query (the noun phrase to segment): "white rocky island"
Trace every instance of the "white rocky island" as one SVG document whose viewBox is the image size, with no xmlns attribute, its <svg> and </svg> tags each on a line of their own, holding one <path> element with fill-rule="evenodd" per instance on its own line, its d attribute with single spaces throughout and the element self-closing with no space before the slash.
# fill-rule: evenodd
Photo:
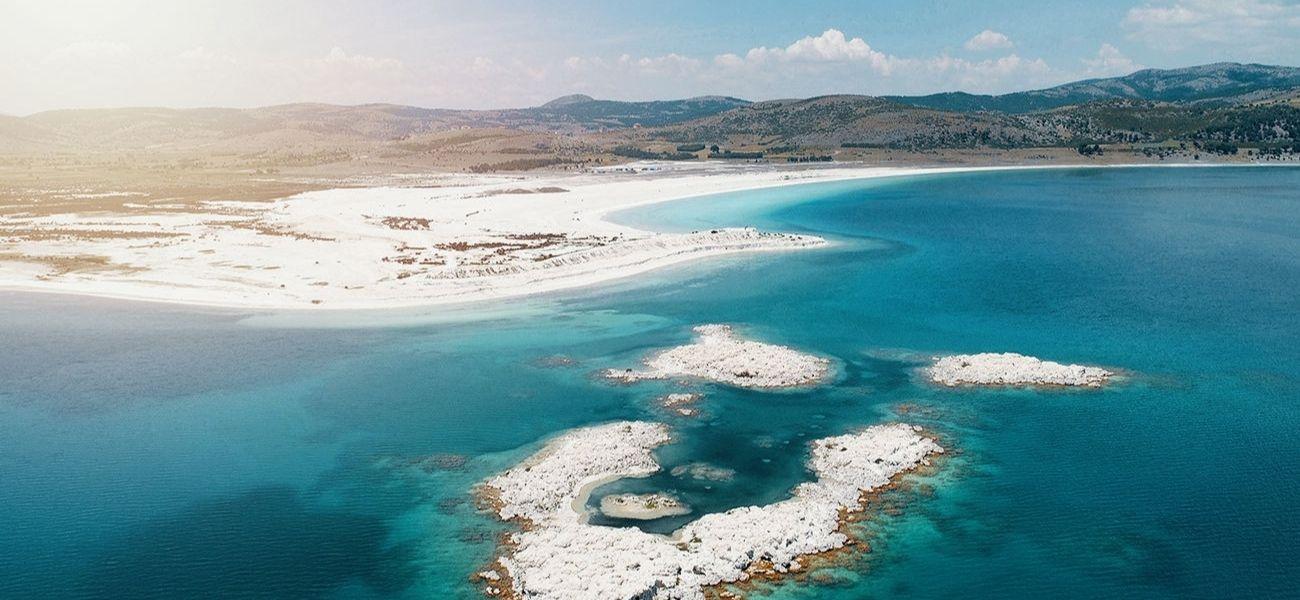
<svg viewBox="0 0 1300 600">
<path fill-rule="evenodd" d="M 641 476 L 659 469 L 650 451 L 669 440 L 663 425 L 640 422 L 620 422 L 573 431 L 557 439 L 523 463 L 485 482 L 483 490 L 501 518 L 523 520 L 525 528 L 512 536 L 492 570 L 481 574 L 493 595 L 544 600 L 621 599 L 625 598 L 702 600 L 708 587 L 745 580 L 761 569 L 779 573 L 799 569 L 802 557 L 841 548 L 850 541 L 841 530 L 846 513 L 861 510 L 863 493 L 888 485 L 892 478 L 925 463 L 944 450 L 917 427 L 901 424 L 877 425 L 855 433 L 813 441 L 808 466 L 817 479 L 798 485 L 789 499 L 768 505 L 744 507 L 702 517 L 669 537 L 634 529 L 589 525 L 582 507 L 593 485 L 621 476 Z"/>
<path fill-rule="evenodd" d="M 616 518 L 638 520 L 653 520 L 668 516 L 675 516 L 689 514 L 692 509 L 676 497 L 665 493 L 651 493 L 649 494 L 613 494 L 605 496 L 600 500 L 600 510 L 606 516 Z"/>
<path fill-rule="evenodd" d="M 951 387 L 967 385 L 980 386 L 1044 386 L 1099 387 L 1111 380 L 1115 373 L 1100 367 L 1057 363 L 1015 353 L 982 353 L 978 354 L 945 356 L 938 358 L 924 371 L 930 382 Z"/>
<path fill-rule="evenodd" d="M 661 407 L 679 416 L 688 417 L 699 416 L 699 409 L 695 406 L 702 396 L 697 393 L 671 393 L 659 398 L 658 402 Z"/>
<path fill-rule="evenodd" d="M 798 351 L 790 347 L 748 340 L 740 337 L 728 325 L 710 324 L 695 327 L 694 331 L 698 336 L 695 342 L 658 352 L 645 360 L 645 369 L 611 369 L 605 372 L 607 378 L 625 382 L 676 377 L 698 378 L 745 388 L 773 389 L 797 387 L 816 384 L 826 379 L 831 371 L 828 359 Z"/>
</svg>

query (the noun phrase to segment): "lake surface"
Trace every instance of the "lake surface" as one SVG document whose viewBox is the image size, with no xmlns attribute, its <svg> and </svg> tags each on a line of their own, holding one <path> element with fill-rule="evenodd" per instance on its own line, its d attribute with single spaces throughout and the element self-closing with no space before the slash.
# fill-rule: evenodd
<svg viewBox="0 0 1300 600">
<path fill-rule="evenodd" d="M 613 483 L 596 493 L 669 490 L 696 509 L 694 515 L 626 525 L 667 532 L 705 512 L 779 500 L 805 478 L 806 441 L 878 422 L 904 420 L 937 431 L 954 454 L 870 522 L 873 552 L 808 582 L 760 591 L 774 598 L 1149 598 L 1294 597 L 1300 582 L 1300 459 L 1294 445 L 1300 413 L 1300 168 L 1145 168 L 982 172 L 788 187 L 657 205 L 618 215 L 626 223 L 680 230 L 736 224 L 819 234 L 837 242 L 825 250 L 724 258 L 656 272 L 640 281 L 498 304 L 437 319 L 418 311 L 360 317 L 259 315 L 80 298 L 0 292 L 0 598 L 479 598 L 468 577 L 491 560 L 502 525 L 474 509 L 470 487 L 535 451 L 544 438 L 572 427 L 624 418 L 667 421 L 678 439 L 660 452 L 663 474 Z M 829 356 L 839 372 L 834 384 L 801 392 L 761 393 L 702 384 L 701 418 L 674 418 L 654 405 L 672 384 L 609 385 L 590 376 L 601 368 L 632 365 L 647 352 L 688 341 L 693 324 L 731 322 L 745 334 Z M 1008 351 L 1124 369 L 1128 381 L 1100 392 L 944 390 L 921 384 L 914 370 L 935 353 Z M 671 468 L 701 462 L 735 472 L 723 482 L 674 476 Z"/>
</svg>

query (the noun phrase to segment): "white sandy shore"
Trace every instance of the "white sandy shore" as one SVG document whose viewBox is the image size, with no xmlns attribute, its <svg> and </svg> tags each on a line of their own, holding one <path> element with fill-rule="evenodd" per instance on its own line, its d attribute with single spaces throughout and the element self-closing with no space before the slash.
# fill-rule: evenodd
<svg viewBox="0 0 1300 600">
<path fill-rule="evenodd" d="M 934 364 L 926 369 L 926 375 L 934 383 L 952 387 L 965 385 L 984 386 L 1053 386 L 1076 387 L 1101 387 L 1113 377 L 1115 373 L 1100 367 L 1057 363 L 1015 353 L 982 353 L 978 354 L 945 356 L 935 359 Z"/>
<path fill-rule="evenodd" d="M 823 244 L 819 238 L 733 229 L 680 234 L 652 233 L 608 221 L 608 213 L 649 203 L 725 192 L 810 182 L 973 170 L 863 167 L 803 168 L 760 166 L 699 165 L 688 167 L 662 167 L 637 173 L 550 174 L 531 176 L 443 175 L 424 178 L 424 187 L 353 188 L 310 192 L 272 202 L 212 201 L 197 209 L 171 207 L 156 213 L 14 214 L 0 215 L 0 230 L 36 232 L 37 236 L 0 236 L 0 287 L 202 305 L 270 309 L 367 309 L 469 302 L 586 286 L 690 260 L 731 253 L 805 248 Z M 107 264 L 60 273 L 47 257 L 107 259 Z"/>
<path fill-rule="evenodd" d="M 817 479 L 799 485 L 788 499 L 768 505 L 744 507 L 705 516 L 683 527 L 671 537 L 647 533 L 637 529 L 589 525 L 581 508 L 593 484 L 621 476 L 642 476 L 659 469 L 651 451 L 669 439 L 662 425 L 639 422 L 620 422 L 570 431 L 521 464 L 486 482 L 486 489 L 498 499 L 497 512 L 503 519 L 520 518 L 529 524 L 523 531 L 513 534 L 509 551 L 497 559 L 501 572 L 485 579 L 495 582 L 509 580 L 513 597 L 565 600 L 624 598 L 703 600 L 705 587 L 748 579 L 760 567 L 779 573 L 801 569 L 800 558 L 842 547 L 850 541 L 840 530 L 843 512 L 857 510 L 863 493 L 887 485 L 892 477 L 921 465 L 944 450 L 917 427 L 901 424 L 877 425 L 855 433 L 813 441 L 808 466 Z"/>
<path fill-rule="evenodd" d="M 646 359 L 644 369 L 610 369 L 605 372 L 606 378 L 629 383 L 647 379 L 662 379 L 674 377 L 688 377 L 704 379 L 739 387 L 759 389 L 789 388 L 815 384 L 824 380 L 829 374 L 829 360 L 788 347 L 744 339 L 735 334 L 730 326 L 718 324 L 695 326 L 698 339 L 692 343 L 658 352 Z"/>
</svg>

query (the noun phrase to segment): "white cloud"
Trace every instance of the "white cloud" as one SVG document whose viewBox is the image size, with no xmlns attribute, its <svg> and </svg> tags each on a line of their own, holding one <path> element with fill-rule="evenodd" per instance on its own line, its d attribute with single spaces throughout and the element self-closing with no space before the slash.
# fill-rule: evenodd
<svg viewBox="0 0 1300 600">
<path fill-rule="evenodd" d="M 725 68 L 738 68 L 744 66 L 745 62 L 743 58 L 733 53 L 726 53 L 714 57 L 713 61 L 715 65 Z"/>
<path fill-rule="evenodd" d="M 317 61 L 309 61 L 309 64 L 315 64 L 330 69 L 334 69 L 349 72 L 373 73 L 378 72 L 399 72 L 404 68 L 402 62 L 396 59 L 383 57 L 375 57 L 358 54 L 350 54 L 335 45 L 324 58 Z"/>
<path fill-rule="evenodd" d="M 1013 42 L 1004 34 L 989 29 L 985 29 L 965 42 L 964 46 L 967 50 L 974 51 L 984 51 L 996 49 L 1006 49 L 1014 46 Z"/>
<path fill-rule="evenodd" d="M 1203 15 L 1180 4 L 1169 6 L 1147 5 L 1130 9 L 1126 15 L 1123 23 L 1127 26 L 1141 28 L 1155 27 L 1184 26 L 1203 21 Z"/>
<path fill-rule="evenodd" d="M 634 57 L 628 54 L 624 54 L 613 60 L 608 60 L 598 57 L 588 57 L 571 56 L 563 61 L 564 67 L 574 73 L 591 74 L 604 72 L 608 74 L 621 73 L 645 75 L 678 75 L 697 71 L 703 63 L 698 59 L 674 53 L 651 57 Z"/>
<path fill-rule="evenodd" d="M 341 47 L 333 47 L 326 54 L 313 57 L 288 57 L 272 61 L 254 61 L 230 66 L 229 72 L 247 71 L 246 80 L 259 82 L 267 88 L 266 93 L 282 102 L 306 100 L 348 104 L 389 101 L 411 91 L 416 85 L 403 63 L 397 59 L 350 53 Z"/>
<path fill-rule="evenodd" d="M 973 61 L 946 55 L 907 63 L 919 70 L 927 70 L 937 75 L 936 79 L 954 88 L 972 92 L 987 93 L 1004 91 L 1010 87 L 1024 88 L 1051 83 L 1057 75 L 1042 58 L 1026 59 L 1013 53 L 999 58 Z"/>
<path fill-rule="evenodd" d="M 1272 0 L 1157 0 L 1129 10 L 1121 24 L 1128 30 L 1132 39 L 1171 50 L 1179 50 L 1198 44 L 1215 44 L 1218 50 L 1229 48 L 1275 51 L 1300 42 L 1300 5 Z"/>
<path fill-rule="evenodd" d="M 1108 43 L 1103 43 L 1099 49 L 1095 58 L 1086 59 L 1082 61 L 1086 66 L 1086 72 L 1087 76 L 1100 77 L 1127 75 L 1144 67 L 1126 56 L 1114 46 Z"/>
<path fill-rule="evenodd" d="M 644 72 L 652 74 L 674 74 L 693 71 L 699 68 L 701 61 L 696 59 L 673 53 L 658 57 L 643 57 L 635 62 L 636 68 Z"/>
<path fill-rule="evenodd" d="M 839 30 L 829 29 L 820 35 L 805 37 L 783 48 L 756 47 L 750 50 L 743 57 L 729 53 L 715 56 L 712 63 L 724 69 L 746 68 L 750 72 L 765 71 L 787 77 L 797 77 L 801 72 L 828 75 L 825 83 L 842 86 L 855 84 L 855 74 L 860 78 L 863 70 L 907 88 L 930 89 L 934 86 L 954 86 L 973 91 L 999 90 L 1014 78 L 1035 83 L 1046 81 L 1052 71 L 1043 59 L 1025 59 L 1013 53 L 999 58 L 974 61 L 944 55 L 914 58 L 896 56 L 873 48 L 862 38 L 849 38 Z M 1003 34 L 987 30 L 971 39 L 968 45 L 977 43 L 988 49 L 1012 46 L 1011 41 Z M 841 87 L 840 91 L 855 91 Z M 837 73 L 849 77 L 836 77 Z M 891 93 L 902 92 L 896 88 Z"/>
<path fill-rule="evenodd" d="M 675 54 L 641 58 L 624 55 L 614 59 L 572 56 L 561 62 L 570 90 L 621 98 L 634 94 L 644 97 L 717 93 L 761 98 L 842 93 L 904 94 L 956 89 L 990 93 L 1058 83 L 1065 79 L 1042 59 L 1022 57 L 1014 53 L 983 60 L 971 60 L 944 55 L 925 57 L 900 57 L 875 48 L 861 37 L 851 37 L 836 29 L 828 29 L 817 35 L 806 36 L 782 47 L 755 46 L 747 51 L 720 53 L 707 60 Z"/>
<path fill-rule="evenodd" d="M 807 36 L 785 47 L 756 47 L 749 50 L 745 55 L 743 62 L 737 62 L 738 56 L 731 54 L 726 54 L 715 57 L 715 63 L 745 64 L 758 65 L 769 62 L 862 63 L 881 74 L 887 75 L 892 71 L 895 58 L 874 49 L 860 37 L 850 39 L 842 32 L 836 29 L 827 29 L 818 37 Z"/>
</svg>

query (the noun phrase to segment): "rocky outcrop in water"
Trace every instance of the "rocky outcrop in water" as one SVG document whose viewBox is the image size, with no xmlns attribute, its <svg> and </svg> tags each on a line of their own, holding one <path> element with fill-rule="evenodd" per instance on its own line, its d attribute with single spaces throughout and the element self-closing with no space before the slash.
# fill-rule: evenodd
<svg viewBox="0 0 1300 600">
<path fill-rule="evenodd" d="M 744 507 L 705 516 L 689 524 L 670 537 L 647 533 L 638 529 L 588 525 L 581 507 L 592 486 L 617 477 L 646 475 L 659 469 L 651 451 L 669 440 L 663 425 L 640 422 L 621 422 L 575 430 L 560 437 L 521 464 L 484 483 L 484 494 L 493 499 L 499 517 L 525 522 L 523 530 L 511 536 L 498 562 L 493 588 L 503 595 L 541 600 L 569 600 L 625 598 L 702 600 L 707 587 L 749 579 L 751 572 L 780 573 L 800 569 L 799 558 L 840 548 L 850 542 L 842 530 L 844 514 L 861 509 L 861 494 L 888 485 L 892 478 L 925 463 L 944 450 L 917 427 L 901 424 L 878 425 L 853 433 L 813 441 L 808 466 L 817 479 L 798 485 L 789 499 L 763 506 Z"/>
</svg>

